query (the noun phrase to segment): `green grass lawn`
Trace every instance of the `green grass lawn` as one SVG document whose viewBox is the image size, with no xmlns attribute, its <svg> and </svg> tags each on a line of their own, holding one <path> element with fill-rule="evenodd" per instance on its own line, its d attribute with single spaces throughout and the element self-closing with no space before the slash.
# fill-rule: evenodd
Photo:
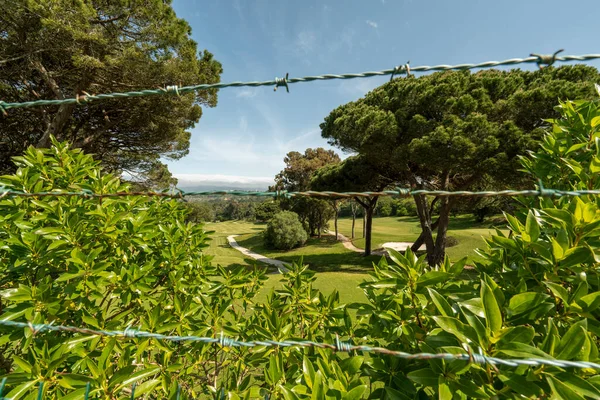
<svg viewBox="0 0 600 400">
<path fill-rule="evenodd" d="M 309 265 L 311 269 L 318 272 L 314 286 L 327 295 L 334 289 L 339 290 L 342 302 L 365 301 L 364 293 L 356 286 L 367 277 L 366 273 L 371 269 L 372 263 L 380 261 L 378 256 L 366 257 L 346 249 L 331 236 L 325 235 L 321 238 L 310 238 L 306 246 L 288 251 L 271 250 L 264 247 L 262 236 L 265 224 L 261 224 L 242 221 L 229 221 L 217 223 L 207 223 L 205 229 L 215 232 L 210 235 L 212 239 L 206 253 L 213 256 L 213 262 L 220 265 L 267 266 L 244 256 L 229 246 L 226 237 L 234 234 L 241 235 L 236 238 L 239 244 L 267 257 L 289 262 L 295 261 L 302 257 L 304 263 Z M 446 250 L 452 260 L 457 260 L 467 255 L 472 259 L 476 258 L 475 249 L 485 245 L 482 237 L 494 232 L 490 222 L 479 224 L 472 221 L 472 217 L 467 215 L 451 218 L 448 235 L 458 239 L 459 244 Z M 413 242 L 421 232 L 418 219 L 414 217 L 385 217 L 373 219 L 373 248 L 379 248 L 383 243 L 396 241 Z M 258 296 L 258 300 L 264 300 L 270 290 L 281 286 L 279 274 L 271 267 L 269 277 L 262 292 Z M 364 249 L 364 241 L 362 237 L 362 221 L 358 220 L 356 224 L 354 245 Z M 351 219 L 340 219 L 338 223 L 340 233 L 350 237 L 351 233 Z"/>
<path fill-rule="evenodd" d="M 479 259 L 473 250 L 486 245 L 481 237 L 490 235 L 494 230 L 490 222 L 476 223 L 470 215 L 462 215 L 455 217 L 451 217 L 448 231 L 448 235 L 456 238 L 459 243 L 455 246 L 447 248 L 447 253 L 453 262 L 465 256 L 471 259 Z M 385 242 L 412 242 L 417 239 L 421 231 L 420 224 L 417 217 L 382 217 L 373 219 L 372 244 L 373 249 L 380 248 Z M 365 241 L 362 237 L 362 220 L 356 220 L 354 245 L 359 248 L 364 248 Z M 351 238 L 351 219 L 345 218 L 338 221 L 339 232 Z"/>
<path fill-rule="evenodd" d="M 339 243 L 333 243 L 333 237 L 324 237 L 324 242 L 319 246 L 315 245 L 311 251 L 312 246 L 294 250 L 284 255 L 266 251 L 262 253 L 258 247 L 252 247 L 253 251 L 287 261 L 294 261 L 300 256 L 304 256 L 304 262 L 309 264 L 319 258 L 330 260 L 335 259 L 340 260 L 341 270 L 323 272 L 319 272 L 314 283 L 315 288 L 328 295 L 335 289 L 339 290 L 341 301 L 347 303 L 366 300 L 362 291 L 356 286 L 367 277 L 366 272 L 372 260 L 377 260 L 377 257 L 372 257 L 368 260 L 358 254 L 350 252 Z M 225 222 L 205 224 L 205 230 L 214 231 L 210 236 L 212 239 L 206 251 L 207 254 L 213 256 L 213 263 L 225 266 L 230 265 L 240 265 L 249 266 L 256 265 L 268 267 L 244 256 L 236 250 L 231 248 L 227 243 L 227 236 L 237 234 L 243 235 L 237 238 L 243 246 L 249 243 L 243 243 L 243 238 L 247 237 L 258 245 L 262 246 L 259 233 L 265 228 L 265 224 L 258 224 L 242 221 L 229 221 Z M 269 291 L 273 288 L 281 287 L 281 275 L 271 269 L 264 287 L 257 297 L 257 301 L 264 301 Z M 334 247 L 328 256 L 326 242 L 328 240 Z M 362 267 L 357 268 L 354 264 L 354 260 Z M 347 260 L 344 255 L 352 257 Z M 319 248 L 321 252 L 319 257 Z"/>
</svg>

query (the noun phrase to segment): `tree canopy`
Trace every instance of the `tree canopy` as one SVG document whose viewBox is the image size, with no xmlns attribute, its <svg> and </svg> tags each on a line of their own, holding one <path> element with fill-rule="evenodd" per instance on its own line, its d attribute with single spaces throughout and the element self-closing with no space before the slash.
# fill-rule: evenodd
<svg viewBox="0 0 600 400">
<path fill-rule="evenodd" d="M 466 71 L 437 73 L 417 78 L 396 79 L 374 90 L 361 99 L 341 106 L 332 111 L 321 125 L 322 135 L 331 144 L 343 150 L 360 154 L 373 169 L 373 173 L 388 178 L 396 184 L 409 185 L 414 188 L 457 190 L 469 188 L 484 179 L 491 179 L 499 187 L 508 182 L 513 186 L 524 182 L 518 172 L 518 156 L 533 148 L 541 136 L 544 120 L 558 115 L 554 108 L 557 100 L 587 98 L 594 95 L 593 82 L 598 80 L 598 71 L 592 67 L 578 65 L 558 68 L 546 68 L 533 72 L 517 70 L 507 71 L 488 70 L 475 73 Z M 432 221 L 433 205 L 423 196 L 415 196 L 423 233 L 415 245 L 415 249 L 425 242 L 431 263 L 438 263 L 443 259 L 445 234 L 452 203 L 447 197 L 432 200 L 440 203 L 439 221 Z M 434 243 L 433 236 L 437 227 L 437 238 Z"/>
<path fill-rule="evenodd" d="M 190 37 L 191 29 L 187 22 L 177 17 L 168 0 L 155 0 L 122 2 L 108 1 L 17 0 L 0 2 L 0 99 L 9 102 L 20 102 L 41 99 L 60 99 L 98 93 L 119 92 L 168 86 L 219 82 L 222 68 L 209 51 L 198 51 L 197 44 Z M 174 183 L 170 174 L 159 159 L 178 159 L 188 153 L 190 130 L 202 115 L 202 106 L 214 107 L 217 102 L 217 90 L 206 90 L 180 96 L 170 95 L 83 103 L 79 105 L 69 105 L 14 109 L 10 110 L 0 125 L 0 172 L 11 172 L 13 168 L 9 157 L 22 154 L 27 146 L 48 147 L 51 135 L 94 154 L 109 171 L 127 172 L 135 178 L 160 187 Z"/>
<path fill-rule="evenodd" d="M 275 185 L 269 190 L 306 191 L 310 189 L 311 180 L 314 174 L 318 169 L 328 165 L 336 164 L 340 162 L 340 158 L 334 151 L 321 148 L 312 149 L 308 147 L 303 154 L 296 151 L 289 152 L 284 159 L 286 166 L 275 178 Z M 307 232 L 312 235 L 320 235 L 322 231 L 326 228 L 329 220 L 334 216 L 334 212 L 326 201 L 320 199 L 304 197 L 299 197 L 286 200 L 281 202 L 281 207 L 297 213 Z"/>
<path fill-rule="evenodd" d="M 366 157 L 359 155 L 349 157 L 340 163 L 325 166 L 316 171 L 311 181 L 311 190 L 336 191 L 379 191 L 383 189 L 391 183 L 390 179 L 386 178 L 377 172 L 376 168 L 370 165 Z M 366 198 L 355 197 L 355 201 L 361 205 L 365 211 L 366 222 L 365 231 L 365 255 L 371 255 L 371 237 L 373 213 L 377 204 L 378 197 Z"/>
</svg>

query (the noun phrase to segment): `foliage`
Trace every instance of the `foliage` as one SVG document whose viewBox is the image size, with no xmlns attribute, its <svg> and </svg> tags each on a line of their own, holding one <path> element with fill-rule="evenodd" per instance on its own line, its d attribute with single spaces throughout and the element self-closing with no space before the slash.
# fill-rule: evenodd
<svg viewBox="0 0 600 400">
<path fill-rule="evenodd" d="M 599 362 L 600 263 L 600 212 L 597 195 L 571 198 L 544 198 L 506 218 L 510 234 L 499 232 L 489 239 L 474 270 L 464 270 L 466 259 L 451 263 L 447 257 L 435 267 L 409 250 L 403 255 L 390 249 L 390 261 L 384 258 L 374 266 L 370 279 L 361 284 L 367 303 L 341 304 L 337 290 L 326 296 L 314 288 L 315 275 L 299 260 L 282 277 L 282 287 L 271 291 L 264 303 L 253 302 L 265 274 L 244 268 L 210 267 L 201 250 L 207 238 L 198 225 L 181 224 L 182 212 L 178 202 L 140 198 L 90 199 L 62 197 L 1 199 L 0 273 L 3 318 L 90 326 L 111 329 L 133 326 L 156 332 L 183 335 L 231 336 L 245 341 L 294 339 L 332 343 L 336 340 L 406 352 L 477 354 L 502 358 L 539 358 Z M 529 365 L 511 367 L 456 360 L 401 358 L 381 353 L 347 352 L 305 347 L 223 347 L 219 344 L 174 344 L 145 339 L 114 339 L 72 334 L 33 334 L 28 330 L 1 333 L 3 364 L 9 379 L 7 398 L 35 398 L 37 382 L 44 381 L 46 394 L 54 398 L 83 396 L 86 382 L 92 382 L 92 394 L 105 398 L 129 398 L 128 384 L 137 383 L 136 395 L 176 398 L 178 382 L 189 397 L 315 399 L 440 399 L 600 398 L 600 375 L 597 370 Z M 524 168 L 549 184 L 599 189 L 596 167 L 600 159 L 600 102 L 566 102 L 558 109 L 561 114 L 543 140 L 543 147 L 522 161 Z M 60 188 L 89 189 L 99 193 L 122 188 L 115 177 L 101 174 L 89 157 L 58 145 L 50 150 L 29 150 L 19 162 L 19 173 L 1 179 L 4 185 L 29 191 Z M 548 160 L 561 160 L 565 167 L 551 164 Z"/>
<path fill-rule="evenodd" d="M 108 329 L 123 329 L 128 326 L 171 334 L 204 334 L 218 328 L 235 335 L 237 327 L 231 322 L 248 307 L 248 299 L 254 296 L 264 276 L 259 272 L 245 269 L 229 270 L 209 266 L 209 259 L 201 252 L 208 240 L 200 225 L 183 223 L 185 211 L 177 201 L 143 197 L 93 198 L 55 197 L 33 198 L 18 197 L 1 199 L 0 205 L 0 311 L 2 319 L 25 319 L 34 323 L 50 323 Z M 93 385 L 92 396 L 102 393 L 102 397 L 115 398 L 122 395 L 122 389 L 138 381 L 139 396 L 159 386 L 164 396 L 174 396 L 179 382 L 193 393 L 205 393 L 220 373 L 218 365 L 208 365 L 207 360 L 222 356 L 222 350 L 213 346 L 196 346 L 192 357 L 189 347 L 143 340 L 135 342 L 93 337 L 83 338 L 70 334 L 39 334 L 34 337 L 28 332 L 10 332 L 3 329 L 0 337 L 3 372 L 10 377 L 7 397 L 17 399 L 29 394 L 38 382 L 44 382 L 47 395 L 62 397 L 68 392 L 83 393 L 87 381 Z M 0 184 L 8 188 L 27 192 L 88 190 L 97 193 L 109 193 L 128 190 L 115 176 L 101 172 L 98 164 L 88 155 L 55 142 L 52 148 L 43 150 L 30 147 L 23 157 L 14 158 L 18 168 L 16 174 L 0 177 Z M 218 291 L 228 296 L 210 296 L 211 291 Z M 189 372 L 203 370 L 201 378 Z"/>
<path fill-rule="evenodd" d="M 357 153 L 370 165 L 372 173 L 388 178 L 392 184 L 410 185 L 413 189 L 468 189 L 482 180 L 492 180 L 497 188 L 506 183 L 514 188 L 524 184 L 531 185 L 527 179 L 514 179 L 519 165 L 518 155 L 535 146 L 542 133 L 543 119 L 555 117 L 554 105 L 557 99 L 590 98 L 594 93 L 592 82 L 599 78 L 595 68 L 580 65 L 557 68 L 546 68 L 533 72 L 517 70 L 509 71 L 490 70 L 473 73 L 465 71 L 437 73 L 416 78 L 396 79 L 374 90 L 361 99 L 341 106 L 332 111 L 321 125 L 322 135 L 331 144 L 345 151 Z M 423 230 L 421 237 L 415 242 L 414 249 L 426 244 L 429 264 L 436 265 L 443 260 L 446 229 L 453 204 L 446 196 L 431 201 L 439 204 L 439 219 L 435 220 L 431 202 L 424 196 L 414 196 Z"/>
<path fill-rule="evenodd" d="M 308 147 L 303 154 L 295 151 L 289 152 L 284 159 L 286 166 L 275 178 L 275 185 L 269 188 L 270 190 L 305 191 L 310 190 L 310 183 L 313 176 L 318 169 L 327 165 L 334 165 L 340 162 L 340 158 L 334 151 L 321 148 L 312 149 Z M 297 213 L 307 232 L 311 235 L 320 235 L 322 231 L 328 227 L 328 222 L 334 215 L 333 209 L 327 201 L 315 198 L 302 197 L 283 200 L 280 202 L 282 209 L 289 210 Z"/>
<path fill-rule="evenodd" d="M 169 0 L 115 1 L 14 0 L 0 2 L 0 98 L 5 101 L 26 101 L 42 99 L 59 99 L 92 93 L 122 92 L 140 89 L 219 82 L 222 67 L 207 50 L 198 51 L 197 44 L 191 38 L 191 28 L 184 20 L 177 18 Z M 217 100 L 217 90 L 205 90 L 180 96 L 155 96 L 133 99 L 118 99 L 37 109 L 28 108 L 11 110 L 0 125 L 0 174 L 15 171 L 9 157 L 21 154 L 31 144 L 40 147 L 49 147 L 51 134 L 93 154 L 106 168 L 116 172 L 127 171 L 136 180 L 149 186 L 161 188 L 172 186 L 174 179 L 160 158 L 177 159 L 188 154 L 190 131 L 202 116 L 201 106 L 215 107 Z"/>
<path fill-rule="evenodd" d="M 327 165 L 317 170 L 310 182 L 311 190 L 347 191 L 380 191 L 391 182 L 375 171 L 375 170 L 365 157 L 361 156 L 350 156 L 340 163 L 336 164 Z M 353 199 L 363 207 L 366 221 L 365 228 L 365 255 L 371 255 L 372 219 L 379 197 L 365 198 L 361 198 L 357 196 Z"/>
<path fill-rule="evenodd" d="M 264 233 L 265 244 L 273 248 L 281 250 L 289 250 L 303 245 L 307 239 L 307 234 L 302 225 L 296 213 L 288 211 L 283 211 L 274 215 L 274 217 L 270 220 Z"/>
<path fill-rule="evenodd" d="M 208 202 L 196 201 L 189 201 L 185 203 L 185 207 L 187 208 L 188 212 L 186 216 L 186 222 L 192 222 L 196 223 L 209 222 L 214 221 L 216 216 L 213 208 Z"/>
<path fill-rule="evenodd" d="M 267 222 L 273 218 L 275 214 L 282 210 L 278 201 L 265 201 L 256 206 L 254 211 L 255 219 L 259 222 Z"/>
</svg>

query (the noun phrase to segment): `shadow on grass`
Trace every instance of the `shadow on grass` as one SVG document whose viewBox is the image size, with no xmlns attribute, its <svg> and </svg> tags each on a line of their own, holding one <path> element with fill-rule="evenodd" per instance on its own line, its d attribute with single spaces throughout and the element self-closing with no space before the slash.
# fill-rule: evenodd
<svg viewBox="0 0 600 400">
<path fill-rule="evenodd" d="M 337 248 L 333 251 L 343 251 L 329 254 L 299 254 L 296 252 L 310 250 L 310 248 L 321 249 L 333 248 L 338 243 L 333 236 L 325 235 L 320 238 L 315 237 L 308 240 L 306 245 L 300 248 L 287 251 L 278 251 L 266 248 L 261 236 L 252 235 L 244 238 L 240 238 L 237 241 L 240 246 L 247 248 L 259 254 L 289 263 L 297 262 L 301 257 L 304 264 L 308 264 L 311 270 L 318 272 L 332 272 L 334 271 L 362 273 L 372 270 L 372 262 L 378 263 L 380 259 L 379 255 L 366 257 L 359 253 L 350 252 Z"/>
<path fill-rule="evenodd" d="M 307 264 L 311 270 L 318 272 L 336 272 L 359 273 L 364 273 L 372 271 L 372 265 L 379 262 L 380 256 L 372 256 L 366 257 L 358 253 L 344 254 L 329 254 L 307 255 L 300 256 L 296 255 L 292 256 L 278 256 L 277 259 L 290 263 L 298 261 L 301 257 L 304 264 Z"/>
</svg>

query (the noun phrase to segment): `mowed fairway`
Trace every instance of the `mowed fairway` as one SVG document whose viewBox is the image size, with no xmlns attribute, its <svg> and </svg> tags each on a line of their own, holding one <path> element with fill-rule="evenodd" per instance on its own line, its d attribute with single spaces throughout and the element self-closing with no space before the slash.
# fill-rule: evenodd
<svg viewBox="0 0 600 400">
<path fill-rule="evenodd" d="M 447 248 L 447 253 L 452 261 L 456 261 L 467 255 L 470 260 L 480 259 L 475 253 L 475 249 L 485 247 L 484 238 L 495 232 L 490 222 L 476 223 L 471 215 L 462 215 L 451 217 L 447 236 L 456 238 L 459 243 L 455 246 Z M 414 242 L 418 237 L 421 231 L 420 223 L 417 217 L 382 217 L 373 219 L 372 242 L 372 248 L 376 249 L 381 247 L 384 242 Z M 354 245 L 359 248 L 364 248 L 365 241 L 362 237 L 362 219 L 357 219 L 355 229 L 355 236 Z M 351 238 L 351 219 L 344 218 L 338 221 L 339 232 Z M 504 228 L 503 224 L 499 224 Z"/>
<path fill-rule="evenodd" d="M 227 235 L 239 235 L 236 239 L 240 245 L 265 256 L 290 263 L 298 260 L 302 257 L 304 263 L 318 273 L 314 286 L 328 296 L 334 289 L 339 290 L 342 302 L 365 301 L 364 293 L 356 286 L 368 277 L 367 273 L 371 270 L 372 264 L 378 262 L 381 257 L 375 256 L 365 257 L 361 254 L 353 252 L 347 249 L 331 235 L 324 235 L 320 238 L 310 238 L 305 246 L 288 251 L 279 251 L 266 248 L 263 243 L 262 232 L 267 225 L 242 221 L 229 221 L 206 224 L 204 229 L 215 232 L 210 235 L 212 239 L 206 253 L 214 257 L 212 262 L 223 266 L 234 265 L 269 267 L 270 274 L 264 290 L 259 294 L 259 301 L 264 299 L 271 288 L 281 287 L 281 275 L 274 269 L 247 257 L 227 244 Z M 470 260 L 477 259 L 474 249 L 486 246 L 482 237 L 491 235 L 494 231 L 489 221 L 479 224 L 473 222 L 471 216 L 459 216 L 451 219 L 448 235 L 458 239 L 458 245 L 448 248 L 447 252 L 453 262 L 467 255 Z M 413 242 L 420 234 L 420 224 L 416 217 L 384 217 L 373 219 L 373 249 L 379 248 L 384 242 Z M 364 248 L 364 241 L 362 237 L 362 220 L 357 220 L 355 230 L 356 239 L 352 242 L 359 248 Z M 340 219 L 338 223 L 340 233 L 351 237 L 351 219 Z"/>
<path fill-rule="evenodd" d="M 256 265 L 267 269 L 266 265 L 246 257 L 236 250 L 227 245 L 227 236 L 240 233 L 242 237 L 237 238 L 241 242 L 244 235 L 252 237 L 256 236 L 260 239 L 260 233 L 264 228 L 266 224 L 258 224 L 242 221 L 226 221 L 228 222 L 211 223 L 205 224 L 205 230 L 215 232 L 210 235 L 212 239 L 206 253 L 214 257 L 212 262 L 223 266 L 234 265 L 241 265 L 250 267 Z M 329 271 L 318 272 L 313 288 L 321 290 L 327 296 L 336 288 L 340 293 L 340 300 L 346 303 L 366 301 L 364 295 L 358 284 L 369 277 L 366 273 L 367 267 L 362 267 L 359 272 Z M 264 301 L 268 293 L 272 288 L 276 289 L 282 287 L 281 280 L 282 276 L 272 268 L 269 268 L 270 273 L 263 289 L 258 296 L 257 301 Z M 339 243 L 335 245 L 341 247 L 340 251 L 350 256 L 360 259 L 360 255 L 350 252 Z M 286 258 L 290 261 L 297 260 L 301 254 L 289 255 L 279 259 Z M 312 258 L 305 255 L 305 263 Z M 309 251 L 310 247 L 301 249 Z M 299 248 L 293 251 L 298 252 Z M 359 270 L 355 267 L 355 271 Z"/>
</svg>

